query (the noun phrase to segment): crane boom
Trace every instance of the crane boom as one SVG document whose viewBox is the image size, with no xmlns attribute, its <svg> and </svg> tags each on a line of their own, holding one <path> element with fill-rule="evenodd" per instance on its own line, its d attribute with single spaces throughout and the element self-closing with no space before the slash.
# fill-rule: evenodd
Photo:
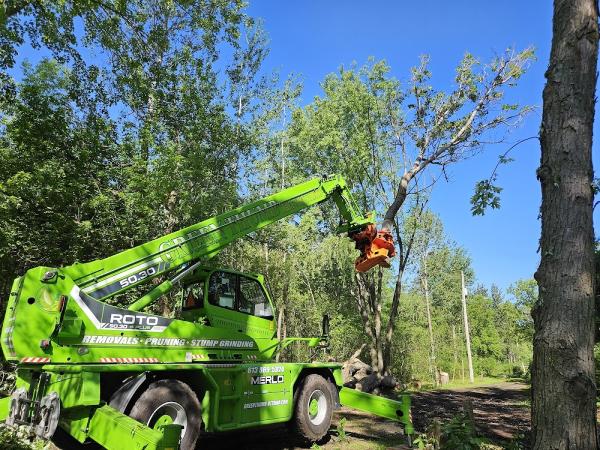
<svg viewBox="0 0 600 450">
<path fill-rule="evenodd" d="M 373 216 L 361 214 L 358 209 L 343 178 L 337 174 L 323 179 L 316 178 L 284 190 L 230 211 L 203 221 L 106 258 L 85 263 L 76 263 L 60 270 L 67 275 L 80 287 L 83 292 L 98 300 L 104 300 L 168 272 L 179 269 L 192 261 L 202 258 L 209 258 L 215 255 L 226 246 L 238 239 L 288 216 L 293 215 L 311 206 L 333 199 L 339 210 L 342 221 L 338 231 L 353 233 L 361 231 L 374 220 Z"/>
<path fill-rule="evenodd" d="M 232 242 L 281 219 L 298 213 L 307 208 L 332 198 L 342 216 L 338 232 L 347 232 L 360 251 L 356 270 L 364 271 L 377 264 L 385 265 L 388 257 L 393 256 L 393 244 L 390 238 L 377 233 L 373 224 L 374 216 L 360 213 L 343 178 L 337 174 L 328 177 L 310 180 L 253 202 L 103 259 L 56 268 L 48 267 L 37 267 L 30 269 L 13 283 L 1 336 L 1 344 L 6 358 L 17 359 L 22 355 L 35 356 L 49 352 L 48 347 L 55 340 L 80 345 L 84 334 L 92 330 L 111 330 L 122 329 L 156 333 L 165 331 L 165 337 L 174 338 L 183 331 L 175 328 L 189 325 L 172 325 L 173 320 L 140 312 L 147 306 L 172 290 L 183 278 L 192 276 L 202 261 L 215 255 Z M 141 286 L 147 286 L 151 289 L 124 309 L 105 303 L 110 298 Z M 55 347 L 54 360 L 68 358 L 70 350 L 66 347 Z M 159 285 L 150 281 L 171 272 L 175 275 L 171 277 L 164 277 Z"/>
</svg>

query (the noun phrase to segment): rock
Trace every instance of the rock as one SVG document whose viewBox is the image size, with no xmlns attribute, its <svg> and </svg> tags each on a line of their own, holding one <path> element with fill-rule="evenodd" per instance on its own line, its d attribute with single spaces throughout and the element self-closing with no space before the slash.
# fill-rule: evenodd
<svg viewBox="0 0 600 450">
<path fill-rule="evenodd" d="M 392 389 L 396 388 L 398 384 L 394 377 L 387 375 L 382 378 L 380 382 L 380 385 L 384 388 Z"/>
<path fill-rule="evenodd" d="M 380 384 L 380 378 L 377 374 L 373 373 L 358 381 L 356 385 L 356 389 L 364 392 L 369 393 L 373 391 Z"/>
</svg>

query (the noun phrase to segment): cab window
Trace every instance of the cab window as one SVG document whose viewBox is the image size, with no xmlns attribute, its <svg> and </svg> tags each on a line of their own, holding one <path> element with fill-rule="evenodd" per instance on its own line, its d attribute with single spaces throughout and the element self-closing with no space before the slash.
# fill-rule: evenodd
<svg viewBox="0 0 600 450">
<path fill-rule="evenodd" d="M 239 287 L 239 300 L 238 311 L 264 318 L 272 318 L 273 315 L 270 304 L 259 282 L 256 280 L 240 276 Z"/>
<path fill-rule="evenodd" d="M 204 282 L 200 282 L 188 286 L 184 289 L 183 302 L 183 310 L 187 310 L 199 308 L 203 308 L 204 286 Z"/>
<path fill-rule="evenodd" d="M 235 309 L 236 286 L 237 276 L 234 274 L 223 272 L 216 272 L 211 275 L 209 287 L 209 302 L 214 305 L 230 309 Z"/>
</svg>

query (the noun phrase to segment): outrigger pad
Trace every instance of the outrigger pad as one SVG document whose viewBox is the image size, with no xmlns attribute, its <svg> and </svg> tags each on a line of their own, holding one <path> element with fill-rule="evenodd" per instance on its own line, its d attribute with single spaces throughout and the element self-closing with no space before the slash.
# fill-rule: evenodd
<svg viewBox="0 0 600 450">
<path fill-rule="evenodd" d="M 390 260 L 395 254 L 395 249 L 392 234 L 387 231 L 377 231 L 375 224 L 369 224 L 363 230 L 350 235 L 349 237 L 355 241 L 355 246 L 361 253 L 355 262 L 355 267 L 358 272 L 365 272 L 376 266 L 390 267 Z"/>
<path fill-rule="evenodd" d="M 58 425 L 60 414 L 60 401 L 57 392 L 53 392 L 42 398 L 41 402 L 40 402 L 38 422 L 34 429 L 34 433 L 42 439 L 50 439 L 54 434 Z"/>
<path fill-rule="evenodd" d="M 48 440 L 53 436 L 58 426 L 60 414 L 60 400 L 57 393 L 53 392 L 45 396 L 39 401 L 29 398 L 29 394 L 25 388 L 19 388 L 13 392 L 10 398 L 10 408 L 8 417 L 6 419 L 6 425 L 13 427 L 20 425 L 25 425 L 30 426 L 34 434 L 43 439 Z"/>
</svg>

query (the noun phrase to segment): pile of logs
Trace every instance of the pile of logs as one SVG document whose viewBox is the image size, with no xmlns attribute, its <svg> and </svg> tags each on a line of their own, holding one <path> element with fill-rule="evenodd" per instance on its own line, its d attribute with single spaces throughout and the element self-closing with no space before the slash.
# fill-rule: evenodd
<svg viewBox="0 0 600 450">
<path fill-rule="evenodd" d="M 343 363 L 342 371 L 344 386 L 359 390 L 368 393 L 380 394 L 383 392 L 392 390 L 397 388 L 403 390 L 409 387 L 420 390 L 422 386 L 422 382 L 414 378 L 409 385 L 401 385 L 391 376 L 384 376 L 374 371 L 372 367 L 362 361 L 358 357 L 366 345 L 363 344 L 350 358 Z M 449 374 L 436 368 L 436 386 L 442 386 L 449 383 Z"/>
<path fill-rule="evenodd" d="M 353 354 L 348 360 L 343 363 L 342 371 L 344 386 L 356 389 L 367 393 L 380 394 L 382 391 L 391 390 L 398 386 L 397 381 L 391 376 L 384 376 L 374 371 L 372 367 L 359 359 L 358 357 L 365 345 Z"/>
</svg>

